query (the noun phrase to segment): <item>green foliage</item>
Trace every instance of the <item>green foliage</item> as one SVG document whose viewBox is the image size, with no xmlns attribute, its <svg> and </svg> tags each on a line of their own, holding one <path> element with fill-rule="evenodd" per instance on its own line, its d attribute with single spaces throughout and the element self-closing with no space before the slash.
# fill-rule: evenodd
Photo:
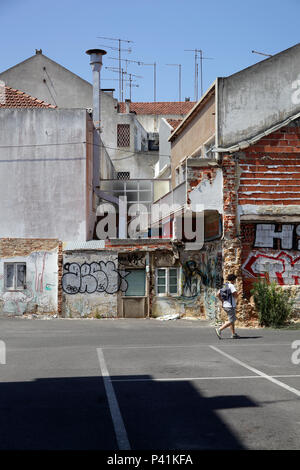
<svg viewBox="0 0 300 470">
<path fill-rule="evenodd" d="M 294 300 L 289 291 L 282 288 L 274 282 L 269 283 L 264 279 L 258 280 L 260 281 L 255 282 L 251 294 L 253 295 L 256 307 L 259 313 L 259 323 L 263 326 L 267 326 L 278 327 L 284 325 L 291 315 L 294 303 Z"/>
</svg>

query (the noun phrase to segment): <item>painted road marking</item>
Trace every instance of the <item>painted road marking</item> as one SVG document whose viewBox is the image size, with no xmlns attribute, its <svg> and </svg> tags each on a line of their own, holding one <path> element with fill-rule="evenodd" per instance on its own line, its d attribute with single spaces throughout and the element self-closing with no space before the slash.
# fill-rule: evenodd
<svg viewBox="0 0 300 470">
<path fill-rule="evenodd" d="M 147 345 L 149 346 L 141 345 L 112 345 L 102 346 L 102 350 L 109 349 L 165 349 L 189 348 L 207 348 L 208 344 L 197 344 L 193 345 L 189 344 L 185 345 L 163 345 L 159 344 L 157 345 Z M 254 347 L 261 346 L 291 346 L 291 342 L 287 343 L 245 343 L 239 346 L 243 348 L 246 346 L 256 346 Z M 232 342 L 230 343 L 230 347 L 238 346 L 236 339 L 232 339 Z M 235 343 L 233 346 L 233 342 Z"/>
<path fill-rule="evenodd" d="M 256 374 L 289 391 L 300 397 L 300 391 L 294 388 L 289 386 L 273 377 L 274 376 L 270 376 L 259 370 L 250 366 L 247 364 L 228 354 L 218 348 L 214 346 L 210 345 L 210 348 L 234 362 L 246 368 Z"/>
<path fill-rule="evenodd" d="M 119 450 L 131 450 L 130 444 L 128 438 L 126 430 L 117 399 L 114 390 L 110 376 L 107 368 L 102 349 L 97 347 L 98 361 L 99 359 L 100 368 L 103 379 L 108 402 L 112 419 Z"/>
<path fill-rule="evenodd" d="M 266 378 L 259 375 L 252 375 L 250 376 L 225 376 L 203 377 L 188 377 L 180 378 L 176 377 L 176 378 L 171 377 L 167 378 L 152 378 L 130 379 L 129 378 L 123 379 L 111 379 L 111 382 L 148 382 L 171 381 L 189 381 L 206 380 L 241 379 L 255 379 Z M 273 375 L 269 377 L 276 378 L 299 378 L 300 375 Z"/>
</svg>

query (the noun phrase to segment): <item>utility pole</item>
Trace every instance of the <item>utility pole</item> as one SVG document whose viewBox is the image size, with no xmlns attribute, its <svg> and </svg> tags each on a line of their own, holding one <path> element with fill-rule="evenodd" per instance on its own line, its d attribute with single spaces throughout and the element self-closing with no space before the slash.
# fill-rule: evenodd
<svg viewBox="0 0 300 470">
<path fill-rule="evenodd" d="M 117 38 L 98 37 L 98 38 L 107 40 L 116 41 L 118 42 L 118 46 L 117 48 L 112 46 L 105 46 L 113 50 L 118 50 L 119 70 L 119 101 L 121 101 L 122 95 L 121 89 L 122 85 L 122 76 L 121 61 L 122 61 L 121 57 L 121 53 L 122 51 L 130 53 L 133 51 L 129 48 L 130 49 L 122 49 L 122 42 L 128 43 L 132 43 L 134 42 L 130 40 L 126 40 L 118 38 Z"/>
<path fill-rule="evenodd" d="M 203 51 L 200 49 L 194 49 L 190 50 L 184 50 L 194 52 L 194 60 L 195 64 L 194 65 L 195 69 L 194 78 L 194 97 L 195 101 L 198 101 L 198 90 L 199 72 L 198 70 L 199 66 L 198 59 L 200 63 L 200 85 L 201 97 L 203 94 L 203 60 L 211 60 L 214 58 L 204 57 L 203 56 Z"/>
<path fill-rule="evenodd" d="M 179 85 L 178 89 L 179 95 L 179 102 L 181 102 L 181 69 L 182 65 L 180 64 L 165 64 L 168 66 L 176 66 L 178 67 L 179 75 Z"/>
</svg>

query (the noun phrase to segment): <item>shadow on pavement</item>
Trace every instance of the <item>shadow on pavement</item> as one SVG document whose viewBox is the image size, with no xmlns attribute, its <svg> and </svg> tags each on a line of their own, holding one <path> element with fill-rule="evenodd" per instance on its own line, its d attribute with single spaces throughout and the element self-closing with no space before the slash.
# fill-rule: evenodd
<svg viewBox="0 0 300 470">
<path fill-rule="evenodd" d="M 65 377 L 63 378 L 46 378 L 25 382 L 0 382 L 0 449 L 12 450 L 31 449 L 39 450 L 44 449 L 76 449 L 80 450 L 91 449 L 117 450 L 117 444 L 102 377 Z M 132 450 L 151 449 L 243 449 L 243 445 L 217 412 L 226 409 L 252 407 L 258 406 L 246 396 L 241 395 L 204 397 L 189 381 L 172 381 L 160 382 L 151 380 L 151 376 L 111 376 Z M 132 379 L 149 379 L 146 381 L 132 381 Z"/>
</svg>

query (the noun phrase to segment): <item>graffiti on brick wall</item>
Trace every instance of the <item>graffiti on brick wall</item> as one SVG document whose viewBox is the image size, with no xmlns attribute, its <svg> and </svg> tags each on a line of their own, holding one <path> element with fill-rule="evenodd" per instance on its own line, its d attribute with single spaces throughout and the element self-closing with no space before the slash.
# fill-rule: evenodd
<svg viewBox="0 0 300 470">
<path fill-rule="evenodd" d="M 256 224 L 256 230 L 254 246 L 256 248 L 269 248 L 287 250 L 300 250 L 300 224 L 280 224 Z M 277 244 L 280 243 L 280 246 Z"/>
<path fill-rule="evenodd" d="M 97 292 L 104 292 L 108 294 L 113 294 L 119 291 L 126 292 L 128 284 L 125 278 L 129 273 L 125 271 L 117 269 L 113 261 L 106 262 L 100 261 L 101 262 L 84 263 L 80 265 L 77 263 L 66 263 L 64 266 L 64 273 L 62 279 L 62 287 L 64 292 L 68 294 L 86 293 L 91 294 Z"/>
<path fill-rule="evenodd" d="M 268 280 L 277 282 L 281 285 L 300 285 L 300 256 L 296 256 L 294 257 L 284 251 L 282 251 L 278 254 L 258 252 L 251 252 L 243 267 L 244 273 L 249 277 L 257 278 L 264 277 Z"/>
</svg>

